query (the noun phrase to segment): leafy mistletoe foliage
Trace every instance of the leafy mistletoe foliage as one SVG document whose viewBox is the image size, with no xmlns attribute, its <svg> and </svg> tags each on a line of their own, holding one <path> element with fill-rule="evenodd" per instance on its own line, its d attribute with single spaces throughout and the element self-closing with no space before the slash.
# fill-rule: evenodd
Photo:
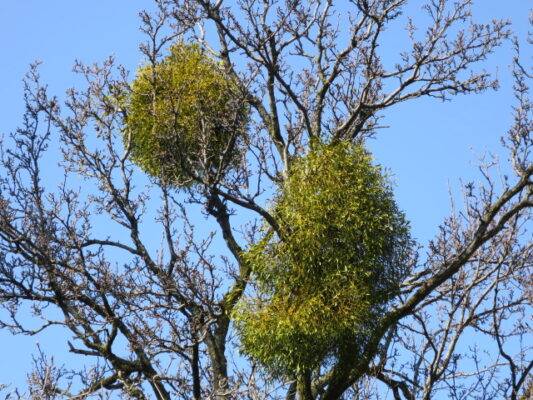
<svg viewBox="0 0 533 400">
<path fill-rule="evenodd" d="M 189 186 L 195 181 L 202 180 L 213 181 L 239 161 L 239 145 L 244 135 L 248 119 L 248 108 L 239 91 L 238 84 L 226 74 L 219 63 L 206 55 L 198 45 L 177 43 L 170 48 L 170 54 L 154 66 L 150 65 L 140 68 L 131 88 L 124 138 L 126 142 L 131 141 L 131 157 L 145 172 L 175 186 Z"/>
<path fill-rule="evenodd" d="M 289 177 L 281 188 L 274 211 L 282 229 L 281 238 L 270 232 L 244 255 L 252 267 L 257 287 L 257 296 L 242 301 L 234 317 L 241 335 L 244 352 L 274 371 L 291 375 L 298 371 L 312 369 L 337 354 L 342 347 L 354 343 L 363 344 L 366 330 L 370 329 L 383 312 L 385 306 L 397 292 L 399 284 L 406 273 L 406 263 L 411 245 L 408 223 L 396 204 L 388 181 L 379 167 L 373 165 L 370 154 L 361 145 L 343 141 L 333 144 L 319 144 L 314 146 L 308 155 L 294 162 L 290 170 Z"/>
</svg>

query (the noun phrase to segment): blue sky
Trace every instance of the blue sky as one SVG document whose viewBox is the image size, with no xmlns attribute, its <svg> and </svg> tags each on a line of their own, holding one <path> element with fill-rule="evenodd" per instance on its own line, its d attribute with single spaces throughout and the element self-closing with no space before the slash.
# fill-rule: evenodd
<svg viewBox="0 0 533 400">
<path fill-rule="evenodd" d="M 509 70 L 512 54 L 508 43 L 495 53 L 485 67 L 500 76 L 501 90 L 480 95 L 461 96 L 448 103 L 427 99 L 402 104 L 386 113 L 384 123 L 391 127 L 382 131 L 370 144 L 377 161 L 390 169 L 394 175 L 398 202 L 412 222 L 414 235 L 423 243 L 431 238 L 442 220 L 449 212 L 449 189 L 459 192 L 459 179 L 472 180 L 477 178 L 476 167 L 477 159 L 487 150 L 503 157 L 498 138 L 508 129 L 511 119 L 512 91 Z M 151 1 L 103 0 L 84 1 L 76 0 L 1 0 L 0 5 L 0 46 L 2 53 L 0 60 L 0 135 L 14 130 L 20 122 L 24 107 L 22 100 L 22 78 L 30 62 L 38 59 L 43 61 L 41 75 L 52 91 L 59 94 L 77 82 L 71 71 L 74 60 L 79 59 L 85 62 L 100 61 L 111 54 L 129 69 L 134 70 L 141 62 L 138 44 L 142 37 L 139 31 L 138 13 L 142 7 L 151 7 Z M 0 383 L 23 384 L 37 340 L 45 344 L 48 351 L 55 354 L 60 362 L 68 360 L 65 343 L 54 331 L 41 338 L 13 338 L 6 332 L 0 332 Z M 528 13 L 531 3 L 525 0 L 479 0 L 475 3 L 474 14 L 478 21 L 485 22 L 495 18 L 512 19 L 514 32 L 523 39 L 528 31 Z M 419 12 L 420 1 L 412 1 L 408 12 Z M 530 63 L 532 52 L 524 46 L 524 60 Z"/>
</svg>

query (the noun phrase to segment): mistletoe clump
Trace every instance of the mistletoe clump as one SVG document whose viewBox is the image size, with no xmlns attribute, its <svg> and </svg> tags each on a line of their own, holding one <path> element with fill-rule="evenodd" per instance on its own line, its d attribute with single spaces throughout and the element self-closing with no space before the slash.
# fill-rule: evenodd
<svg viewBox="0 0 533 400">
<path fill-rule="evenodd" d="M 379 167 L 373 165 L 369 154 L 361 145 L 344 142 L 333 144 L 318 144 L 304 157 L 294 162 L 277 198 L 274 213 L 279 222 L 281 232 L 279 236 L 271 232 L 245 254 L 244 258 L 251 266 L 256 287 L 255 295 L 242 300 L 234 316 L 241 338 L 244 352 L 277 373 L 291 373 L 315 368 L 329 358 L 335 357 L 344 346 L 354 348 L 363 344 L 366 331 L 378 320 L 386 305 L 398 291 L 399 285 L 406 272 L 406 263 L 411 245 L 408 223 L 396 205 L 389 183 Z"/>
<path fill-rule="evenodd" d="M 131 87 L 124 137 L 131 150 L 131 156 L 134 162 L 149 174 L 175 186 L 189 186 L 195 182 L 216 179 L 239 162 L 241 145 L 248 119 L 248 108 L 243 100 L 237 81 L 227 75 L 220 64 L 208 56 L 198 45 L 178 43 L 170 47 L 170 54 L 154 66 L 141 67 Z"/>
</svg>

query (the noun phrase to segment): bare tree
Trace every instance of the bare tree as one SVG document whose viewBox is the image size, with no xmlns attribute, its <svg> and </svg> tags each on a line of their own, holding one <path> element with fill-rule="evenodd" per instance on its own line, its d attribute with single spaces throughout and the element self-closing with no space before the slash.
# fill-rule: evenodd
<svg viewBox="0 0 533 400">
<path fill-rule="evenodd" d="M 246 152 L 235 171 L 195 177 L 196 185 L 180 191 L 155 179 L 148 183 L 129 159 L 130 145 L 122 142 L 127 111 L 117 99 L 130 90 L 130 75 L 111 58 L 100 65 L 75 65 L 88 84 L 83 88 L 70 90 L 62 106 L 41 82 L 35 64 L 26 77 L 24 124 L 3 143 L 0 174 L 0 304 L 7 316 L 0 325 L 16 334 L 36 335 L 51 326 L 63 326 L 69 333 L 68 349 L 83 358 L 84 368 L 58 368 L 41 353 L 29 378 L 28 396 L 35 399 L 108 397 L 172 399 L 322 399 L 362 398 L 429 399 L 441 394 L 454 399 L 526 398 L 531 392 L 531 344 L 532 248 L 529 218 L 533 207 L 531 105 L 528 90 L 529 71 L 517 57 L 514 63 L 515 92 L 514 123 L 501 141 L 508 152 L 513 175 L 496 176 L 497 162 L 490 159 L 480 168 L 485 184 L 463 186 L 464 204 L 445 220 L 424 256 L 415 254 L 400 293 L 369 333 L 363 349 L 345 349 L 335 360 L 301 376 L 273 377 L 239 353 L 231 321 L 232 311 L 247 288 L 251 272 L 241 253 L 257 239 L 263 222 L 276 233 L 280 227 L 267 206 L 276 186 L 288 176 L 291 162 L 306 153 L 312 139 L 362 141 L 378 133 L 383 112 L 398 103 L 426 96 L 446 100 L 458 94 L 477 93 L 498 86 L 487 72 L 475 69 L 510 35 L 509 22 L 472 23 L 469 0 L 430 0 L 424 8 L 430 25 L 418 31 L 410 20 L 406 28 L 412 43 L 391 67 L 383 64 L 379 49 L 384 30 L 401 16 L 406 0 L 352 0 L 341 6 L 331 0 L 286 1 L 156 0 L 157 12 L 140 14 L 146 41 L 140 46 L 148 64 L 156 65 L 175 40 L 197 41 L 222 62 L 227 73 L 234 77 L 254 114 L 247 133 Z M 55 190 L 42 185 L 50 164 L 51 147 L 59 146 L 63 177 Z M 28 304 L 35 318 L 31 323 L 19 313 Z M 495 344 L 487 349 L 472 345 L 480 337 Z M 208 229 L 199 229 L 193 221 L 203 214 Z M 216 31 L 217 42 L 209 42 L 206 31 Z M 218 244 L 217 234 L 222 236 L 226 249 Z M 161 246 L 154 245 L 154 237 L 162 237 Z"/>
</svg>

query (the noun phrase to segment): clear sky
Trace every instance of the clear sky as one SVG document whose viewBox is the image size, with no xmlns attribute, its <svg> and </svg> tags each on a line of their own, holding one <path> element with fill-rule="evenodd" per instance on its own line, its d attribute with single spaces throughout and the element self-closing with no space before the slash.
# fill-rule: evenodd
<svg viewBox="0 0 533 400">
<path fill-rule="evenodd" d="M 476 179 L 476 161 L 486 150 L 506 157 L 500 148 L 499 138 L 510 126 L 512 98 L 509 68 L 512 57 L 508 43 L 493 55 L 485 68 L 497 73 L 501 80 L 501 90 L 480 95 L 462 96 L 449 103 L 426 99 L 403 104 L 388 112 L 384 121 L 390 128 L 382 131 L 370 145 L 378 162 L 391 169 L 394 175 L 398 202 L 412 222 L 414 235 L 422 242 L 429 240 L 436 232 L 438 225 L 450 210 L 448 189 L 459 191 L 459 178 Z M 129 69 L 134 70 L 142 60 L 137 46 L 142 37 L 138 30 L 139 22 L 137 14 L 143 7 L 151 7 L 150 0 L 46 0 L 0 0 L 0 135 L 13 131 L 21 121 L 23 109 L 21 80 L 30 62 L 38 59 L 43 61 L 41 75 L 52 91 L 59 94 L 76 82 L 71 70 L 75 58 L 85 62 L 100 61 L 112 54 Z M 6 332 L 0 331 L 0 382 L 22 385 L 31 363 L 31 354 L 37 342 L 46 343 L 47 353 L 56 354 L 59 363 L 69 360 L 65 341 L 52 331 L 41 338 L 13 338 Z M 479 22 L 486 22 L 494 18 L 511 19 L 516 35 L 524 39 L 528 29 L 528 13 L 533 3 L 526 0 L 476 0 L 473 14 Z M 409 12 L 418 13 L 422 1 L 411 1 Z M 523 40 L 525 61 L 530 62 L 532 53 Z"/>
</svg>

